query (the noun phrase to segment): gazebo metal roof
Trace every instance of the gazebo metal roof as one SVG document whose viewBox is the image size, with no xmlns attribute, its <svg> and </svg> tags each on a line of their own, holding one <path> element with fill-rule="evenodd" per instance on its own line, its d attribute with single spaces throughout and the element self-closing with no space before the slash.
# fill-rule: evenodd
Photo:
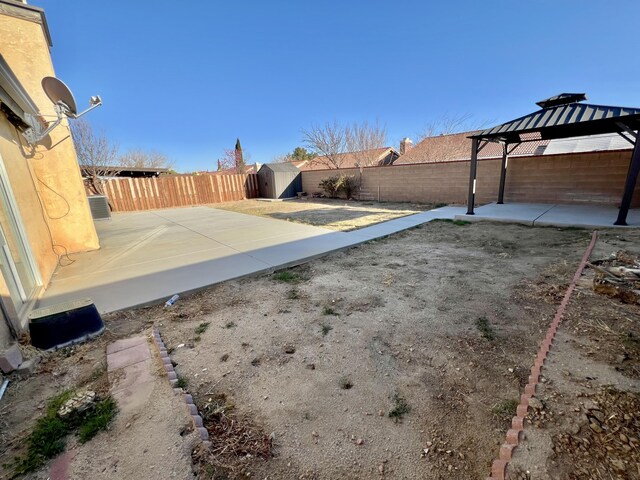
<svg viewBox="0 0 640 480">
<path fill-rule="evenodd" d="M 470 174 L 468 214 L 473 214 L 475 193 L 477 154 L 489 142 L 498 142 L 503 144 L 503 155 L 498 204 L 503 202 L 508 154 L 520 143 L 539 140 L 547 140 L 610 133 L 618 133 L 634 146 L 634 150 L 618 218 L 615 225 L 626 225 L 626 218 L 640 168 L 640 149 L 637 141 L 637 132 L 640 128 L 640 108 L 607 106 L 582 103 L 587 97 L 582 93 L 563 93 L 536 103 L 542 109 L 494 127 L 477 132 L 467 138 L 472 138 L 471 170 Z"/>
</svg>

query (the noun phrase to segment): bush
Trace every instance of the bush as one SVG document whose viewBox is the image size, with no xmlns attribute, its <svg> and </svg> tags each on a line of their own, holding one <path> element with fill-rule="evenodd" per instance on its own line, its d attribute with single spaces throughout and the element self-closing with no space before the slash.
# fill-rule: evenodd
<svg viewBox="0 0 640 480">
<path fill-rule="evenodd" d="M 322 180 L 318 186 L 323 189 L 326 195 L 330 198 L 337 198 L 339 194 L 344 194 L 347 199 L 352 198 L 355 193 L 356 193 L 359 186 L 358 181 L 355 176 L 350 176 L 342 174 L 338 175 L 335 175 Z"/>
</svg>

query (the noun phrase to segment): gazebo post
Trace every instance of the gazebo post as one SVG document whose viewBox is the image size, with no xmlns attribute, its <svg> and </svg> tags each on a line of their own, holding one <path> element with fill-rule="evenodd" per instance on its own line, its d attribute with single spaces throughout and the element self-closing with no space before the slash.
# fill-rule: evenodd
<svg viewBox="0 0 640 480">
<path fill-rule="evenodd" d="M 627 226 L 626 220 L 631 203 L 640 169 L 640 141 L 636 140 L 626 180 L 625 187 L 617 220 L 613 225 Z"/>
<path fill-rule="evenodd" d="M 497 204 L 504 204 L 504 193 L 506 177 L 507 170 L 508 156 L 508 143 L 504 141 L 503 146 L 503 150 L 501 166 L 501 171 L 499 189 L 498 199 Z"/>
<path fill-rule="evenodd" d="M 476 180 L 477 166 L 478 144 L 478 139 L 473 137 L 472 142 L 472 148 L 470 166 L 470 174 L 468 196 L 468 206 L 467 215 L 474 215 L 474 204 L 475 200 Z"/>
</svg>

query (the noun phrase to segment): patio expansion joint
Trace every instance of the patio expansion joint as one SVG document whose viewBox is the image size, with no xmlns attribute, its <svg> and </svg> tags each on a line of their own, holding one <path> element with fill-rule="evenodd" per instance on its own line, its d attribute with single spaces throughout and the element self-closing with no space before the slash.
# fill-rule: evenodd
<svg viewBox="0 0 640 480">
<path fill-rule="evenodd" d="M 493 461 L 490 476 L 485 480 L 505 480 L 507 467 L 512 458 L 514 452 L 522 439 L 525 426 L 525 418 L 528 411 L 530 398 L 535 396 L 544 364 L 549 354 L 555 336 L 568 304 L 596 243 L 598 231 L 594 229 L 589 246 L 586 250 L 570 284 L 558 308 L 551 324 L 536 356 L 528 381 L 516 410 L 516 415 L 512 420 L 512 427 L 507 431 L 505 443 L 500 447 L 499 458 Z"/>
<path fill-rule="evenodd" d="M 546 210 L 532 221 L 532 226 L 535 226 L 536 221 L 540 220 L 539 219 L 558 206 L 558 204 L 553 204 L 551 207 Z"/>
<path fill-rule="evenodd" d="M 188 394 L 181 388 L 175 387 L 178 381 L 177 376 L 170 357 L 164 343 L 158 330 L 154 327 L 152 331 L 152 335 L 154 340 L 153 344 L 156 346 L 158 352 L 168 379 L 170 384 L 173 388 L 175 394 L 181 395 L 186 405 L 189 416 L 190 415 L 194 428 L 198 433 L 203 445 L 208 448 L 211 444 L 209 440 L 209 435 L 208 431 L 203 424 L 203 419 L 200 415 L 193 399 L 192 395 Z"/>
</svg>

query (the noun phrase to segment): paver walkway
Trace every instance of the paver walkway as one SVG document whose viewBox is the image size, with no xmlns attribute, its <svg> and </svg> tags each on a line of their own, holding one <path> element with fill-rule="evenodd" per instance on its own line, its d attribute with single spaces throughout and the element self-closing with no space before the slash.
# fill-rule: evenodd
<svg viewBox="0 0 640 480">
<path fill-rule="evenodd" d="M 111 394 L 118 404 L 118 412 L 109 429 L 85 444 L 74 443 L 72 448 L 56 459 L 51 466 L 48 477 L 54 480 L 82 480 L 87 478 L 111 480 L 148 479 L 161 480 L 194 478 L 191 463 L 191 453 L 198 440 L 197 433 L 187 432 L 191 419 L 180 396 L 175 395 L 166 377 L 159 358 L 151 352 L 149 341 L 144 335 L 111 342 L 107 348 L 107 370 Z"/>
<path fill-rule="evenodd" d="M 102 314 L 164 300 L 176 293 L 180 294 L 246 275 L 301 263 L 328 253 L 392 234 L 438 218 L 451 218 L 466 211 L 461 207 L 446 207 L 400 218 L 351 232 L 340 232 L 302 224 L 203 207 L 195 207 L 119 214 L 109 221 L 96 222 L 102 248 L 97 251 L 73 255 L 74 263 L 58 269 L 38 305 L 45 306 L 69 300 L 90 297 Z"/>
</svg>

